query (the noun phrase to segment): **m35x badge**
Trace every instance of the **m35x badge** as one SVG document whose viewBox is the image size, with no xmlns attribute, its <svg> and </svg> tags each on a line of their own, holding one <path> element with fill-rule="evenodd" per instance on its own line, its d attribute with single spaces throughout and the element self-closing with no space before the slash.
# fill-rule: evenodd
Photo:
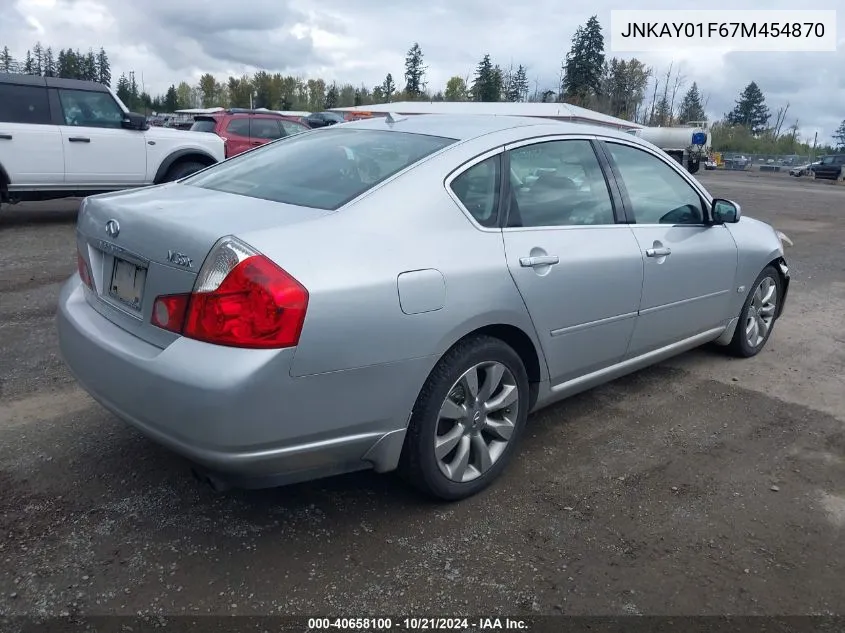
<svg viewBox="0 0 845 633">
<path fill-rule="evenodd" d="M 168 254 L 167 259 L 170 263 L 180 266 L 184 267 L 191 268 L 193 264 L 192 259 L 186 255 L 172 250 L 168 250 Z"/>
</svg>

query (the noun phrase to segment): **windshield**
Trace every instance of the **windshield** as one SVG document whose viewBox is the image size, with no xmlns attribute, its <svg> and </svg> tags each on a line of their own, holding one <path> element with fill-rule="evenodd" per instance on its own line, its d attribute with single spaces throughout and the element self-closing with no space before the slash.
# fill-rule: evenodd
<svg viewBox="0 0 845 633">
<path fill-rule="evenodd" d="M 394 174 L 452 143 L 455 139 L 391 131 L 342 129 L 332 128 L 311 131 L 263 146 L 183 180 L 183 184 L 295 205 L 328 210 L 335 210 Z"/>
</svg>

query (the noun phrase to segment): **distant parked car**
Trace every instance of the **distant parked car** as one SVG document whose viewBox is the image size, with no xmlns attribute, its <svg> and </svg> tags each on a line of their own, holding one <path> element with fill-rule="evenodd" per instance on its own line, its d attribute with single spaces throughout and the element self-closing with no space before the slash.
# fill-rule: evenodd
<svg viewBox="0 0 845 633">
<path fill-rule="evenodd" d="M 789 170 L 789 174 L 792 176 L 799 177 L 808 175 L 810 170 L 814 165 L 818 165 L 820 163 L 818 161 L 813 163 L 796 166 Z"/>
<path fill-rule="evenodd" d="M 303 119 L 312 128 L 324 127 L 344 122 L 344 118 L 339 114 L 332 112 L 320 112 L 316 113 L 313 113 Z"/>
<path fill-rule="evenodd" d="M 269 486 L 369 468 L 384 472 L 399 468 L 409 481 L 436 498 L 457 499 L 476 493 L 496 479 L 513 456 L 530 411 L 711 341 L 724 345 L 735 355 L 750 358 L 764 349 L 785 303 L 790 279 L 780 234 L 770 225 L 743 215 L 738 204 L 714 197 L 676 161 L 655 146 L 618 130 L 521 117 L 418 115 L 393 124 L 380 118 L 352 122 L 264 146 L 165 187 L 87 198 L 80 209 L 76 236 L 78 271 L 63 287 L 58 302 L 58 338 L 62 354 L 78 381 L 102 404 L 146 435 L 198 463 L 196 474 L 216 485 Z"/>
<path fill-rule="evenodd" d="M 705 170 L 714 170 L 717 168 L 717 164 L 714 160 L 710 159 L 706 161 L 705 160 L 704 166 Z"/>
<path fill-rule="evenodd" d="M 822 157 L 819 163 L 813 165 L 809 171 L 809 175 L 813 178 L 818 178 L 840 180 L 845 180 L 845 154 L 836 154 Z"/>
<path fill-rule="evenodd" d="M 226 159 L 253 148 L 277 139 L 306 131 L 310 128 L 292 117 L 287 117 L 270 112 L 234 108 L 210 114 L 197 115 L 190 129 L 194 131 L 215 133 L 223 139 Z"/>
</svg>

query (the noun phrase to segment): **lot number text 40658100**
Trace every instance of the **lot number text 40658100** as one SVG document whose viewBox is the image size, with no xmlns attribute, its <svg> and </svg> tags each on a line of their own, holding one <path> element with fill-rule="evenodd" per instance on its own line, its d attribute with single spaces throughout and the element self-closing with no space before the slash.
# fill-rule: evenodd
<svg viewBox="0 0 845 633">
<path fill-rule="evenodd" d="M 412 617 L 399 619 L 385 618 L 308 618 L 307 631 L 342 630 L 384 631 L 395 630 L 422 631 L 429 630 L 433 631 L 440 630 L 461 631 L 474 630 L 527 630 L 528 624 L 525 620 L 516 618 L 482 617 L 478 618 L 456 617 Z"/>
</svg>

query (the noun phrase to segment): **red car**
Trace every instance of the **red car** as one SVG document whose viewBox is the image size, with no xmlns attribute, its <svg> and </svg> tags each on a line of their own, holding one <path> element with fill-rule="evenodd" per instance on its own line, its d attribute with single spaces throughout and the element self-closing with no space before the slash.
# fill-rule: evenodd
<svg viewBox="0 0 845 633">
<path fill-rule="evenodd" d="M 229 158 L 252 148 L 280 138 L 309 130 L 308 126 L 293 118 L 270 112 L 234 108 L 208 114 L 194 116 L 194 122 L 190 129 L 194 131 L 215 133 L 223 139 L 225 147 L 225 157 Z"/>
</svg>

